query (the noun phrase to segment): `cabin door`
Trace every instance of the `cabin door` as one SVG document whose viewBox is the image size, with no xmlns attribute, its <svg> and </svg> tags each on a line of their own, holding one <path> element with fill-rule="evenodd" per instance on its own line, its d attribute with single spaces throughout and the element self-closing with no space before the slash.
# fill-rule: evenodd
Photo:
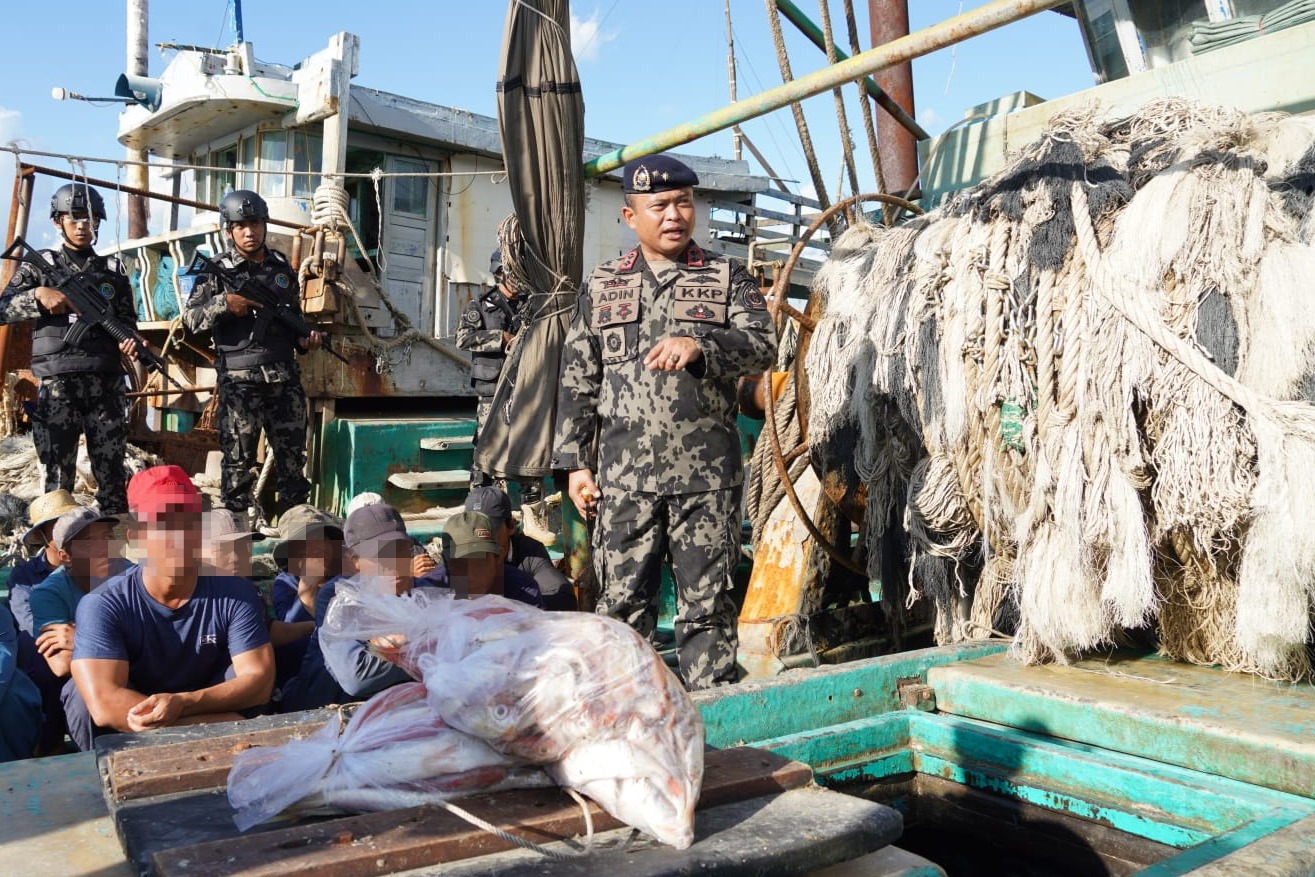
<svg viewBox="0 0 1315 877">
<path fill-rule="evenodd" d="M 437 163 L 399 156 L 388 156 L 385 169 L 388 174 L 416 175 L 387 177 L 383 188 L 381 251 L 383 255 L 387 292 L 394 305 L 417 326 L 430 326 L 434 318 L 436 263 L 436 242 L 441 239 L 437 177 L 431 175 L 438 171 Z"/>
</svg>

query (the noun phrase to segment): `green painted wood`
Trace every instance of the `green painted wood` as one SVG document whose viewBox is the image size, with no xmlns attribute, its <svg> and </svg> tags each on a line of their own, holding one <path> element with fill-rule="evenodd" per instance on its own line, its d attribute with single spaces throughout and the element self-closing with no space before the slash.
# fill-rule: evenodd
<svg viewBox="0 0 1315 877">
<path fill-rule="evenodd" d="M 405 511 L 431 507 L 445 495 L 440 489 L 413 492 L 389 485 L 388 476 L 395 473 L 424 470 L 469 468 L 472 453 L 467 443 L 474 429 L 474 417 L 452 415 L 408 418 L 341 417 L 328 422 L 320 432 L 319 462 L 320 474 L 317 483 L 316 505 L 340 513 L 353 496 L 369 491 L 380 492 L 388 502 Z M 423 439 L 456 440 L 449 450 L 439 451 L 422 449 Z M 467 485 L 460 484 L 460 493 L 447 496 L 452 502 L 459 501 Z"/>
<path fill-rule="evenodd" d="M 897 691 L 897 680 L 914 677 L 925 681 L 929 668 L 1002 652 L 1006 647 L 999 643 L 972 643 L 918 650 L 839 665 L 792 671 L 770 679 L 743 682 L 734 686 L 697 693 L 693 697 L 703 714 L 709 746 L 721 747 L 741 745 L 870 717 L 902 708 Z"/>
<path fill-rule="evenodd" d="M 764 749 L 787 758 L 809 764 L 816 773 L 831 773 L 845 768 L 862 769 L 881 761 L 882 776 L 913 770 L 913 759 L 910 747 L 908 711 L 899 711 L 810 731 L 755 742 L 753 747 Z"/>
<path fill-rule="evenodd" d="M 1315 817 L 1304 819 L 1291 811 L 1276 810 L 1237 828 L 1208 839 L 1176 856 L 1140 871 L 1136 877 L 1178 877 L 1189 874 L 1202 877 L 1206 874 L 1223 875 L 1306 875 L 1315 872 L 1315 845 L 1311 839 L 1311 832 L 1315 830 Z M 1305 825 L 1305 830 L 1285 842 L 1279 833 L 1290 827 Z M 1248 849 L 1250 853 L 1245 860 L 1239 858 L 1226 862 L 1232 855 Z"/>
<path fill-rule="evenodd" d="M 1168 820 L 1213 834 L 1233 829 L 1274 809 L 1289 809 L 1295 812 L 1315 812 L 1315 801 L 1118 752 L 1096 751 L 1059 740 L 954 716 L 916 713 L 910 716 L 910 742 L 917 755 L 918 769 L 930 774 L 938 771 L 923 768 L 928 759 L 973 767 L 995 776 L 1008 777 L 1031 786 L 1090 801 L 1136 809 L 1157 819 Z"/>
<path fill-rule="evenodd" d="M 1262 875 L 1266 877 L 1310 877 L 1315 871 L 1315 816 L 1274 828 L 1285 817 L 1278 815 L 1275 821 L 1264 819 L 1208 843 L 1201 848 L 1187 851 L 1142 872 L 1138 877 L 1177 877 L 1182 874 L 1190 874 L 1194 877 L 1237 877 L 1241 875 Z"/>
<path fill-rule="evenodd" d="M 1067 666 L 1023 666 L 1001 655 L 934 668 L 928 673 L 941 711 L 976 718 L 1218 775 L 1298 795 L 1315 791 L 1315 686 L 1276 684 L 1253 677 L 1152 658 L 1117 655 L 1109 661 L 1088 660 Z"/>
<path fill-rule="evenodd" d="M 85 875 L 89 877 L 132 877 L 138 872 L 127 862 L 106 810 L 93 753 L 81 754 L 11 762 L 0 766 L 0 847 L 5 855 L 0 870 L 13 874 L 28 872 L 44 875 Z"/>
</svg>

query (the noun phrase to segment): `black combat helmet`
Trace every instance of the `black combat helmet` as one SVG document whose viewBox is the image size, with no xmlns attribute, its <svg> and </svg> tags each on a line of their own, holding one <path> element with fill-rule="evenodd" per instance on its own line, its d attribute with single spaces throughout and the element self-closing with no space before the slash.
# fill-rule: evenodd
<svg viewBox="0 0 1315 877">
<path fill-rule="evenodd" d="M 490 259 L 490 274 L 496 274 L 503 269 L 503 259 L 501 247 L 499 246 L 493 250 Z"/>
<path fill-rule="evenodd" d="M 107 215 L 102 197 L 96 190 L 83 183 L 69 183 L 58 188 L 53 195 L 51 201 L 51 220 L 57 220 L 60 214 L 69 213 L 88 214 L 98 221 L 104 221 Z"/>
<path fill-rule="evenodd" d="M 255 220 L 266 220 L 269 216 L 268 206 L 264 199 L 255 192 L 248 190 L 235 190 L 225 195 L 221 202 L 220 209 L 221 218 L 224 222 L 233 223 Z"/>
</svg>

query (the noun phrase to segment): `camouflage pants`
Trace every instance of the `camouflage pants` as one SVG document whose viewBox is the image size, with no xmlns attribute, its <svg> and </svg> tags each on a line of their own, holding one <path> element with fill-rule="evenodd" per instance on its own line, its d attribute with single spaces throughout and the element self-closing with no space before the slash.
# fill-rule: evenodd
<svg viewBox="0 0 1315 877">
<path fill-rule="evenodd" d="M 72 491 L 75 482 L 78 437 L 85 432 L 91 468 L 97 484 L 97 504 L 103 514 L 121 514 L 127 511 L 126 496 L 127 472 L 125 461 L 127 431 L 125 385 L 123 373 L 86 372 L 43 377 L 41 381 L 33 418 L 33 438 L 37 454 L 45 468 L 45 491 L 49 492 L 61 488 Z"/>
<path fill-rule="evenodd" d="M 274 382 L 235 380 L 221 376 L 218 382 L 219 438 L 222 455 L 221 498 L 225 508 L 242 515 L 252 503 L 251 491 L 256 479 L 256 456 L 259 437 L 263 428 L 273 458 L 274 476 L 281 509 L 307 502 L 311 486 L 304 475 L 306 460 L 307 407 L 305 394 L 299 380 Z"/>
<path fill-rule="evenodd" d="M 542 479 L 534 478 L 519 481 L 521 505 L 537 504 L 543 497 Z M 477 448 L 480 435 L 492 409 L 492 397 L 480 396 L 478 401 L 476 412 L 476 430 L 472 438 L 472 442 Z M 507 479 L 494 477 L 472 466 L 471 487 L 496 485 L 508 493 Z"/>
<path fill-rule="evenodd" d="M 626 491 L 605 487 L 593 539 L 593 563 L 601 586 L 597 612 L 624 621 L 646 638 L 655 629 L 662 562 L 669 553 L 676 588 L 678 609 L 674 624 L 680 676 L 691 691 L 728 683 L 736 680 L 737 616 L 730 594 L 739 553 L 740 486 L 714 491 L 673 496 Z"/>
</svg>

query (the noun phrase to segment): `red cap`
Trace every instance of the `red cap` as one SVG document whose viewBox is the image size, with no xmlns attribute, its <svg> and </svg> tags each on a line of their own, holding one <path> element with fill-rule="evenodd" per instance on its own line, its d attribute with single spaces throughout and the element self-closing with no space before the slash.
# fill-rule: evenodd
<svg viewBox="0 0 1315 877">
<path fill-rule="evenodd" d="M 169 511 L 200 512 L 202 508 L 200 494 L 185 471 L 176 465 L 167 465 L 147 469 L 133 476 L 127 487 L 128 507 L 138 521 L 151 522 L 160 520 L 163 514 Z"/>
</svg>

